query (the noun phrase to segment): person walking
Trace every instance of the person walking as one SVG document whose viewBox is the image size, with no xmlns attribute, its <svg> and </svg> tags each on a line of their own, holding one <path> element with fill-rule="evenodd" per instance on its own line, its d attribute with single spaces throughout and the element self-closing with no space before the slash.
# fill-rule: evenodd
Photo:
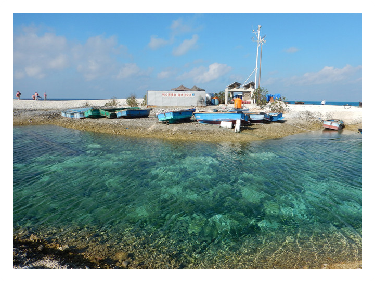
<svg viewBox="0 0 375 281">
<path fill-rule="evenodd" d="M 47 95 L 45 91 L 44 96 L 44 100 L 47 100 Z"/>
<path fill-rule="evenodd" d="M 19 100 L 20 100 L 21 94 L 19 91 L 17 91 L 16 96 L 18 99 Z"/>
</svg>

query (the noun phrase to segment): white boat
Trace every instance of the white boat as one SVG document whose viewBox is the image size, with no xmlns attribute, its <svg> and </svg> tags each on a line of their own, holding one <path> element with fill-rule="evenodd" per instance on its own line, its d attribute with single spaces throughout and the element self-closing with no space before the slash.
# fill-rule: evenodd
<svg viewBox="0 0 375 281">
<path fill-rule="evenodd" d="M 321 103 L 321 105 L 325 105 L 326 101 L 324 100 L 322 100 Z"/>
</svg>

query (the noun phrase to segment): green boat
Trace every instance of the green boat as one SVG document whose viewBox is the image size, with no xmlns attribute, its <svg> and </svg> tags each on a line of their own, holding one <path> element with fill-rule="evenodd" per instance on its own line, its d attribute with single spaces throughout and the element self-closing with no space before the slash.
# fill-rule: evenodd
<svg viewBox="0 0 375 281">
<path fill-rule="evenodd" d="M 89 109 L 85 111 L 84 112 L 84 117 L 87 118 L 99 118 L 101 117 L 100 112 L 100 111 L 101 110 L 92 108 L 90 109 Z"/>
<path fill-rule="evenodd" d="M 114 119 L 112 118 L 117 118 L 117 116 L 116 112 L 122 110 L 127 109 L 125 108 L 107 108 L 103 109 L 100 109 L 100 115 L 107 118 Z"/>
</svg>

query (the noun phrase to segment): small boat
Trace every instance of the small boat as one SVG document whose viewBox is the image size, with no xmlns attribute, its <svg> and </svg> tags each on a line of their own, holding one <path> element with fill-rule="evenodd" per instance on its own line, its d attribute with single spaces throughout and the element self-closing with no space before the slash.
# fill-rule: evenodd
<svg viewBox="0 0 375 281">
<path fill-rule="evenodd" d="M 75 118 L 80 119 L 85 118 L 84 113 L 84 112 L 93 108 L 75 108 L 66 110 L 61 112 L 61 116 L 64 117 L 71 118 Z"/>
<path fill-rule="evenodd" d="M 302 104 L 303 106 L 304 102 L 300 101 L 295 101 L 295 104 Z"/>
<path fill-rule="evenodd" d="M 100 109 L 100 115 L 102 116 L 110 119 L 117 118 L 117 116 L 116 112 L 122 110 L 127 109 L 125 108 L 103 108 L 105 109 Z"/>
<path fill-rule="evenodd" d="M 344 122 L 341 120 L 336 119 L 332 119 L 330 120 L 324 120 L 323 123 L 323 127 L 326 129 L 337 130 L 341 130 L 344 126 Z"/>
<path fill-rule="evenodd" d="M 280 121 L 281 120 L 285 118 L 283 116 L 282 118 L 282 113 L 280 112 L 276 113 L 272 112 L 273 113 L 268 113 L 271 123 L 272 122 Z"/>
<path fill-rule="evenodd" d="M 116 112 L 117 116 L 117 118 L 144 118 L 149 116 L 151 109 L 142 109 L 138 107 L 133 107 L 131 108 L 127 108 Z"/>
<path fill-rule="evenodd" d="M 263 123 L 264 121 L 269 122 L 270 120 L 270 115 L 266 113 L 262 112 L 246 112 L 245 114 L 249 116 L 249 120 L 253 123 Z"/>
<path fill-rule="evenodd" d="M 321 102 L 321 105 L 325 105 L 326 103 L 325 99 L 324 101 L 323 99 Z"/>
<path fill-rule="evenodd" d="M 231 122 L 235 124 L 237 120 L 241 120 L 241 123 L 244 123 L 249 124 L 249 115 L 246 114 L 241 111 L 227 111 L 221 112 L 217 111 L 219 112 L 195 112 L 194 114 L 196 119 L 199 123 L 216 124 L 221 124 L 221 122 Z"/>
<path fill-rule="evenodd" d="M 186 121 L 190 119 L 192 117 L 193 111 L 194 113 L 196 109 L 194 108 L 192 109 L 181 110 L 171 111 L 165 112 L 157 114 L 159 121 L 164 122 L 170 123 L 174 123 L 182 121 Z"/>
<path fill-rule="evenodd" d="M 99 109 L 91 108 L 91 109 L 84 111 L 84 117 L 87 118 L 98 118 L 102 117 L 100 113 L 100 110 Z"/>
</svg>

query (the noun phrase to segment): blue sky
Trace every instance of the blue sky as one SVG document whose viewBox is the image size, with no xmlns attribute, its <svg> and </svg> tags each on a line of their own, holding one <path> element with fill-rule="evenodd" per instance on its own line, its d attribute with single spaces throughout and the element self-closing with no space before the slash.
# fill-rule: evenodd
<svg viewBox="0 0 375 281">
<path fill-rule="evenodd" d="M 362 14 L 358 13 L 224 13 L 156 13 L 86 14 L 70 13 L 59 14 L 39 13 L 13 13 L 13 97 L 18 89 L 24 98 L 30 98 L 35 91 L 42 95 L 46 90 L 49 98 L 93 99 L 98 98 L 126 98 L 133 94 L 142 98 L 148 90 L 170 90 L 182 84 L 187 87 L 197 86 L 209 92 L 220 92 L 233 82 L 244 82 L 255 69 L 256 45 L 251 39 L 256 35 L 251 31 L 261 25 L 261 36 L 266 35 L 263 48 L 261 85 L 271 93 L 278 93 L 290 100 L 362 101 Z M 254 75 L 249 79 L 254 82 Z"/>
</svg>

